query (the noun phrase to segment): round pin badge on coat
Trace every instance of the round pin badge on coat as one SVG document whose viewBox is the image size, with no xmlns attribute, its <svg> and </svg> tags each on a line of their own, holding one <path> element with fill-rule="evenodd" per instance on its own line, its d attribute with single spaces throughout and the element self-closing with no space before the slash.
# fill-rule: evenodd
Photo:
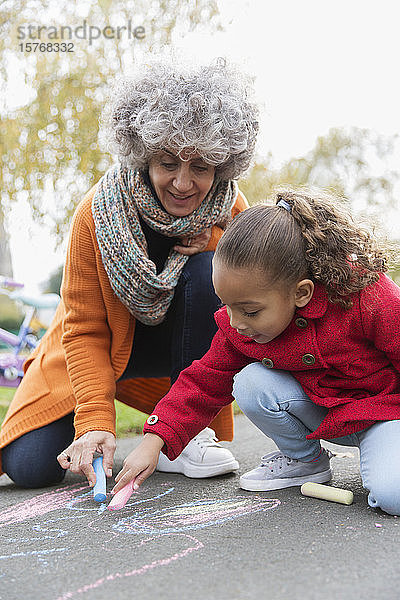
<svg viewBox="0 0 400 600">
<path fill-rule="evenodd" d="M 148 425 L 152 425 L 158 422 L 158 420 L 159 420 L 157 415 L 150 415 L 146 421 Z"/>
</svg>

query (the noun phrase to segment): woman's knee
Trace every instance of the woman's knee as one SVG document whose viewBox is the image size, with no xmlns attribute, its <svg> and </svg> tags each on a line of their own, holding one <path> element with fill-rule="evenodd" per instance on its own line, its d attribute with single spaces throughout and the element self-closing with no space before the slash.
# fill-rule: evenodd
<svg viewBox="0 0 400 600">
<path fill-rule="evenodd" d="M 218 300 L 215 294 L 212 282 L 212 260 L 214 252 L 208 251 L 196 254 L 190 257 L 186 264 L 181 276 L 178 286 L 181 285 L 186 286 L 190 285 L 191 290 L 196 296 L 196 298 L 204 296 L 205 300 L 211 297 L 213 301 L 218 302 Z"/>
<path fill-rule="evenodd" d="M 34 488 L 44 487 L 60 483 L 65 478 L 65 470 L 61 468 L 57 460 L 57 455 L 72 442 L 74 435 L 73 412 L 58 420 L 23 435 L 2 449 L 2 466 L 4 471 L 19 487 Z"/>
<path fill-rule="evenodd" d="M 200 252 L 189 257 L 189 259 L 186 263 L 183 272 L 189 277 L 198 276 L 202 276 L 211 282 L 212 268 L 212 260 L 214 255 L 214 251 L 209 251 L 205 252 Z"/>
<path fill-rule="evenodd" d="M 65 470 L 61 468 L 55 456 L 44 455 L 39 453 L 27 452 L 21 443 L 17 445 L 18 439 L 2 449 L 2 463 L 4 472 L 10 477 L 17 486 L 25 488 L 40 488 L 58 484 L 65 478 Z"/>
</svg>

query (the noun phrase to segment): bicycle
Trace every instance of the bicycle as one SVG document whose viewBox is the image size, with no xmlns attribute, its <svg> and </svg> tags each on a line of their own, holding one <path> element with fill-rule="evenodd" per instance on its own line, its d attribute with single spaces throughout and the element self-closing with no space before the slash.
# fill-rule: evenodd
<svg viewBox="0 0 400 600">
<path fill-rule="evenodd" d="M 21 381 L 23 376 L 23 364 L 29 354 L 37 345 L 39 340 L 32 325 L 36 319 L 37 324 L 41 325 L 38 315 L 40 310 L 50 310 L 54 312 L 60 300 L 59 294 L 50 293 L 34 296 L 25 294 L 21 291 L 24 285 L 5 277 L 0 276 L 0 293 L 8 296 L 14 301 L 21 303 L 26 307 L 25 316 L 17 334 L 8 331 L 0 327 L 0 341 L 4 343 L 12 351 L 4 353 L 0 353 L 0 387 L 17 387 Z"/>
</svg>

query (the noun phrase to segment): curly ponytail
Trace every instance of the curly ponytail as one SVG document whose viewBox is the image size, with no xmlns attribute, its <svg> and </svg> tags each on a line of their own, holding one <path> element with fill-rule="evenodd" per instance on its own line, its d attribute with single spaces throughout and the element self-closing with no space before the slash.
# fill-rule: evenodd
<svg viewBox="0 0 400 600">
<path fill-rule="evenodd" d="M 370 234 L 354 223 L 350 215 L 345 211 L 340 198 L 326 192 L 287 188 L 278 190 L 274 198 L 275 206 L 263 204 L 254 206 L 239 214 L 230 224 L 218 244 L 215 256 L 231 267 L 246 268 L 259 268 L 267 274 L 271 285 L 281 282 L 291 284 L 307 277 L 322 284 L 326 289 L 330 301 L 346 308 L 352 307 L 351 295 L 377 281 L 380 273 L 387 270 L 387 257 Z"/>
<path fill-rule="evenodd" d="M 371 234 L 355 224 L 349 214 L 345 212 L 338 198 L 324 192 L 318 192 L 286 190 L 277 192 L 276 201 L 284 200 L 291 208 L 291 214 L 299 227 L 304 241 L 305 255 L 310 276 L 313 280 L 323 284 L 327 291 L 330 301 L 348 308 L 352 305 L 350 295 L 359 291 L 378 280 L 380 273 L 387 270 L 387 258 Z"/>
</svg>

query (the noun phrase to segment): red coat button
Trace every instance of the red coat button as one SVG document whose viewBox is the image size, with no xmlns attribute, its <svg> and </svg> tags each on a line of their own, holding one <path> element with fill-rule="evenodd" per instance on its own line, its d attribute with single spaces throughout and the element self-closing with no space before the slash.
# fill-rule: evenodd
<svg viewBox="0 0 400 600">
<path fill-rule="evenodd" d="M 274 364 L 272 360 L 268 358 L 263 358 L 262 361 L 261 361 L 264 366 L 268 368 L 273 368 Z"/>
<path fill-rule="evenodd" d="M 302 361 L 304 365 L 310 366 L 314 364 L 315 364 L 316 360 L 314 355 L 308 353 L 302 356 Z"/>
<path fill-rule="evenodd" d="M 297 327 L 302 328 L 306 328 L 308 324 L 307 320 L 305 318 L 299 317 L 295 319 L 295 323 Z"/>
</svg>

